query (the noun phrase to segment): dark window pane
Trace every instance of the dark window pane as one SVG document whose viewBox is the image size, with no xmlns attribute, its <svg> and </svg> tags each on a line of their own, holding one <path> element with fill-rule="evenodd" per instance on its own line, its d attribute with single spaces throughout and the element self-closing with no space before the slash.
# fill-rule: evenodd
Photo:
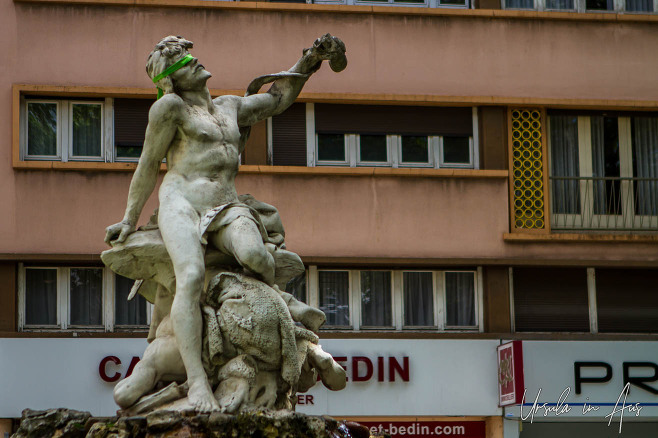
<svg viewBox="0 0 658 438">
<path fill-rule="evenodd" d="M 465 0 L 440 0 L 440 4 L 443 5 L 454 5 L 465 6 Z"/>
<path fill-rule="evenodd" d="M 346 161 L 345 152 L 345 139 L 343 134 L 318 134 L 318 161 L 335 161 L 342 162 Z"/>
<path fill-rule="evenodd" d="M 591 116 L 591 125 L 592 161 L 594 182 L 593 186 L 594 214 L 621 214 L 622 209 L 621 184 L 619 180 L 620 174 L 620 162 L 618 117 Z"/>
<path fill-rule="evenodd" d="M 631 12 L 653 12 L 654 10 L 653 4 L 653 0 L 626 0 L 626 11 Z"/>
<path fill-rule="evenodd" d="M 74 268 L 70 270 L 70 325 L 90 325 L 95 326 L 102 325 L 102 269 L 86 268 Z"/>
<path fill-rule="evenodd" d="M 297 277 L 290 280 L 286 285 L 285 291 L 289 293 L 294 296 L 297 300 L 305 303 L 307 302 L 306 281 L 306 272 Z"/>
<path fill-rule="evenodd" d="M 559 9 L 573 10 L 574 8 L 574 0 L 547 0 L 546 3 L 546 8 L 549 9 L 556 9 L 561 10 Z"/>
<path fill-rule="evenodd" d="M 514 268 L 513 273 L 514 308 L 516 330 L 520 332 L 527 331 L 574 332 L 589 332 L 589 313 L 586 268 Z"/>
<path fill-rule="evenodd" d="M 445 272 L 446 304 L 446 325 L 450 327 L 471 326 L 475 326 L 475 300 L 474 273 L 470 272 Z"/>
<path fill-rule="evenodd" d="M 388 162 L 388 157 L 386 139 L 386 135 L 360 135 L 360 161 L 365 162 Z"/>
<path fill-rule="evenodd" d="M 614 8 L 613 4 L 613 0 L 586 0 L 586 9 L 589 10 L 608 10 L 612 11 Z"/>
<path fill-rule="evenodd" d="M 101 157 L 101 144 L 102 134 L 101 123 L 102 117 L 101 104 L 72 104 L 72 153 L 74 156 L 97 157 Z"/>
<path fill-rule="evenodd" d="M 433 286 L 432 273 L 428 272 L 403 272 L 404 326 L 434 326 L 434 313 Z"/>
<path fill-rule="evenodd" d="M 458 136 L 472 136 L 473 125 L 472 108 L 468 107 L 439 107 L 417 106 L 374 105 L 331 104 L 316 103 L 315 108 L 315 126 L 318 133 L 344 133 L 377 134 L 385 133 L 415 135 Z"/>
<path fill-rule="evenodd" d="M 36 103 L 28 102 L 28 137 L 27 154 L 34 156 L 38 155 L 45 156 L 57 156 L 57 103 Z"/>
<path fill-rule="evenodd" d="M 470 157 L 470 146 L 468 137 L 443 137 L 443 163 L 450 164 L 468 164 L 471 162 Z"/>
<path fill-rule="evenodd" d="M 325 314 L 327 318 L 325 326 L 350 326 L 349 313 L 349 273 L 346 271 L 319 271 L 319 300 L 320 308 Z"/>
<path fill-rule="evenodd" d="M 580 214 L 580 203 L 579 162 L 578 135 L 578 118 L 574 116 L 551 115 L 549 119 L 550 129 L 551 164 L 551 175 L 553 187 L 552 207 L 554 213 L 567 214 Z M 513 159 L 522 162 L 532 157 L 528 151 L 528 157 L 524 157 L 520 152 L 516 151 Z"/>
<path fill-rule="evenodd" d="M 635 213 L 639 215 L 647 215 L 654 216 L 658 215 L 658 117 L 634 117 L 631 119 L 632 139 L 633 171 L 633 176 L 640 179 L 633 182 Z"/>
<path fill-rule="evenodd" d="M 25 294 L 25 325 L 57 325 L 57 269 L 33 269 L 27 268 L 25 272 L 26 289 Z"/>
<path fill-rule="evenodd" d="M 119 275 L 115 275 L 115 326 L 130 325 L 147 325 L 147 304 L 146 300 L 139 292 L 132 300 L 128 301 L 127 299 L 134 283 L 134 280 Z"/>
<path fill-rule="evenodd" d="M 367 327 L 388 327 L 392 326 L 392 310 L 391 287 L 391 275 L 390 271 L 361 271 L 361 288 L 362 318 L 361 325 Z"/>
<path fill-rule="evenodd" d="M 534 7 L 534 0 L 505 0 L 505 4 L 506 8 L 519 9 L 533 9 Z"/>
<path fill-rule="evenodd" d="M 623 332 L 654 333 L 658 332 L 658 295 L 655 288 L 658 283 L 658 269 L 599 269 L 595 270 L 597 297 L 598 326 L 600 332 Z"/>
<path fill-rule="evenodd" d="M 272 165 L 299 166 L 307 166 L 307 159 L 306 116 L 306 103 L 293 103 L 287 110 L 280 114 L 272 117 Z"/>
<path fill-rule="evenodd" d="M 118 98 L 114 100 L 114 132 L 115 152 L 116 158 L 139 158 L 143 145 L 146 128 L 148 124 L 148 115 L 150 107 L 154 101 L 150 99 L 128 99 Z"/>
<path fill-rule="evenodd" d="M 138 158 L 141 157 L 142 147 L 132 146 L 116 146 L 115 150 L 117 158 Z"/>
<path fill-rule="evenodd" d="M 428 136 L 401 136 L 401 162 L 406 163 L 429 163 L 429 157 Z"/>
</svg>

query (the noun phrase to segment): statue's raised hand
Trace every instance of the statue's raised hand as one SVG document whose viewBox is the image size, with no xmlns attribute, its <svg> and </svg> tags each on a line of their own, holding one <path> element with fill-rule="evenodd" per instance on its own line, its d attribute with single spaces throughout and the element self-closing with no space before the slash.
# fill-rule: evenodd
<svg viewBox="0 0 658 438">
<path fill-rule="evenodd" d="M 112 245 L 124 242 L 129 234 L 134 231 L 134 226 L 128 223 L 124 222 L 119 222 L 119 223 L 109 226 L 106 229 L 105 244 Z"/>
<path fill-rule="evenodd" d="M 328 60 L 331 68 L 334 72 L 339 72 L 345 69 L 347 65 L 347 59 L 345 54 L 346 50 L 345 44 L 338 38 L 327 33 L 315 41 L 313 45 L 309 50 L 317 57 L 321 60 Z"/>
</svg>

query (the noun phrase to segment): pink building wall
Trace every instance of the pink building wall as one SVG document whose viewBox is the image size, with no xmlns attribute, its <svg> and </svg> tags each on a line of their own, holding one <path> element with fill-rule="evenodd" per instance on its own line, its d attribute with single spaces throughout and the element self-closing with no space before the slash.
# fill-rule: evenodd
<svg viewBox="0 0 658 438">
<path fill-rule="evenodd" d="M 161 36 L 180 34 L 198 44 L 193 52 L 215 76 L 208 82 L 212 89 L 243 89 L 253 77 L 290 67 L 317 36 L 329 31 L 346 42 L 350 64 L 345 73 L 333 74 L 326 66 L 308 83 L 306 92 L 420 94 L 430 96 L 472 96 L 486 103 L 488 98 L 622 99 L 658 102 L 658 88 L 655 83 L 658 60 L 654 55 L 658 34 L 651 23 L 543 20 L 433 16 L 401 16 L 378 14 L 311 13 L 111 6 L 77 6 L 0 1 L 0 28 L 4 29 L 5 51 L 0 67 L 0 256 L 10 258 L 17 254 L 97 254 L 103 250 L 104 227 L 122 218 L 131 173 L 14 170 L 11 166 L 11 84 L 26 84 L 151 87 L 144 70 L 146 56 Z M 238 178 L 238 192 L 248 192 L 279 207 L 288 233 L 288 246 L 305 257 L 333 258 L 424 259 L 481 262 L 568 260 L 613 263 L 620 260 L 657 265 L 658 259 L 654 246 L 637 244 L 509 244 L 502 237 L 510 229 L 507 179 L 282 176 L 247 174 Z M 153 196 L 142 217 L 143 223 L 156 204 Z"/>
</svg>

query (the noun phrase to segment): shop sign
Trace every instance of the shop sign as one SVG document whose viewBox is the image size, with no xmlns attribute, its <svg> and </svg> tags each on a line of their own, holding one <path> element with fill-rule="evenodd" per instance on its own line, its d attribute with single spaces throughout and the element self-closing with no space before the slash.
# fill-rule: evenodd
<svg viewBox="0 0 658 438">
<path fill-rule="evenodd" d="M 369 428 L 371 435 L 380 435 L 384 433 L 390 434 L 391 438 L 425 438 L 448 437 L 471 438 L 485 438 L 486 434 L 485 421 L 375 421 L 357 421 L 361 424 Z"/>
<path fill-rule="evenodd" d="M 297 397 L 297 410 L 305 414 L 360 417 L 385 417 L 492 416 L 502 414 L 497 404 L 495 352 L 498 340 L 374 339 L 321 339 L 323 349 L 333 354 L 338 363 L 347 370 L 348 384 L 343 391 L 329 391 L 320 383 Z M 112 416 L 117 409 L 112 396 L 114 385 L 133 371 L 147 345 L 146 339 L 128 338 L 0 338 L 0 369 L 13 370 L 0 375 L 0 389 L 13 397 L 0 397 L 0 418 L 20 417 L 22 408 L 46 409 L 58 406 L 88 411 L 97 416 Z M 442 435 L 453 434 L 452 429 L 442 430 Z"/>
<path fill-rule="evenodd" d="M 497 346 L 498 376 L 499 406 L 504 406 L 521 403 L 524 389 L 522 341 L 513 341 Z"/>
<path fill-rule="evenodd" d="M 530 421 L 554 421 L 559 418 L 577 418 L 583 421 L 601 420 L 607 424 L 618 423 L 620 429 L 624 421 L 654 421 L 658 416 L 658 351 L 658 341 L 627 341 L 523 341 L 523 350 L 525 395 L 520 406 L 506 407 L 505 416 Z"/>
</svg>

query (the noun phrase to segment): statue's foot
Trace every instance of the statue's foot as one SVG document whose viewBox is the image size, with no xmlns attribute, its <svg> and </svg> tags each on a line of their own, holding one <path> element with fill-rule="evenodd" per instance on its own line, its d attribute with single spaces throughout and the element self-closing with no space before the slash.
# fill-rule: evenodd
<svg viewBox="0 0 658 438">
<path fill-rule="evenodd" d="M 227 379 L 222 381 L 218 387 L 215 393 L 219 401 L 219 405 L 222 412 L 231 413 L 236 413 L 245 401 L 246 403 L 249 390 L 249 384 L 246 378 L 234 377 L 230 377 Z"/>
<path fill-rule="evenodd" d="M 326 352 L 318 345 L 310 344 L 308 355 L 310 362 L 317 371 L 323 383 L 328 389 L 336 391 L 346 388 L 346 372 L 333 358 L 330 354 Z"/>
<path fill-rule="evenodd" d="M 188 401 L 198 412 L 210 412 L 216 410 L 220 410 L 219 404 L 215 398 L 207 381 L 201 380 L 190 384 L 190 388 L 188 392 Z"/>
</svg>

